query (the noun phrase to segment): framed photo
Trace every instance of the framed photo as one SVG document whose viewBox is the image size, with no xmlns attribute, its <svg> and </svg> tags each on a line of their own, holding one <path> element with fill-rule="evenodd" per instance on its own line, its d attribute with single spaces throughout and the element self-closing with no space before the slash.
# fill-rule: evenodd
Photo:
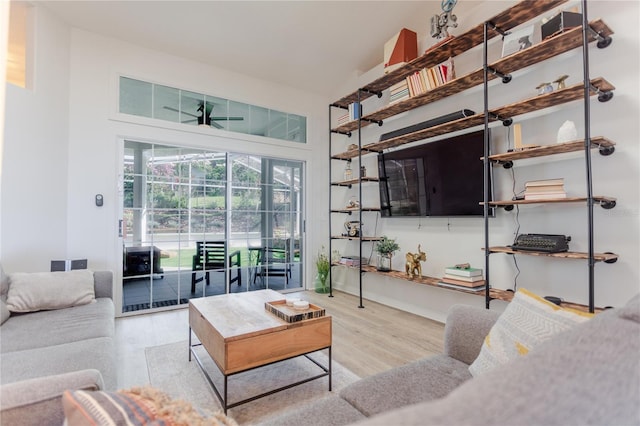
<svg viewBox="0 0 640 426">
<path fill-rule="evenodd" d="M 535 43 L 534 38 L 534 27 L 533 25 L 512 32 L 504 37 L 502 53 L 502 57 L 508 56 L 514 53 L 527 48 L 531 46 Z"/>
</svg>

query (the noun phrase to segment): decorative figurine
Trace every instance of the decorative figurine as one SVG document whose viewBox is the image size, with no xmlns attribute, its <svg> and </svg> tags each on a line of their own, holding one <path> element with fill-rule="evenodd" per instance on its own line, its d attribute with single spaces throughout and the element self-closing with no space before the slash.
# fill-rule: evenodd
<svg viewBox="0 0 640 426">
<path fill-rule="evenodd" d="M 557 83 L 557 85 L 556 89 L 558 90 L 566 88 L 566 85 L 565 80 L 570 76 L 566 75 L 563 75 L 554 80 L 554 83 Z"/>
<path fill-rule="evenodd" d="M 557 136 L 557 143 L 561 143 L 568 142 L 576 140 L 578 136 L 577 133 L 577 129 L 573 121 L 567 120 L 562 125 L 559 129 Z"/>
<path fill-rule="evenodd" d="M 541 95 L 553 92 L 553 87 L 551 83 L 550 82 L 546 82 L 538 85 L 536 88 L 538 91 L 538 95 Z"/>
<path fill-rule="evenodd" d="M 457 20 L 457 16 L 451 13 L 458 0 L 442 0 L 441 7 L 443 11 L 440 15 L 434 15 L 431 19 L 431 28 L 430 33 L 433 38 L 442 39 L 449 37 L 448 31 L 449 27 L 454 28 L 458 27 Z"/>
<path fill-rule="evenodd" d="M 344 180 L 347 181 L 351 180 L 353 177 L 353 175 L 351 167 L 351 161 L 347 161 L 347 163 L 344 172 Z"/>
<path fill-rule="evenodd" d="M 356 196 L 352 196 L 349 200 L 347 205 L 346 208 L 349 209 L 356 209 L 360 207 L 360 202 L 354 197 Z"/>
<path fill-rule="evenodd" d="M 409 277 L 409 279 L 413 279 L 415 277 L 421 277 L 422 275 L 421 262 L 426 261 L 426 253 L 421 251 L 421 245 L 418 245 L 418 253 L 414 253 L 416 254 L 410 252 L 406 253 L 406 272 Z"/>
<path fill-rule="evenodd" d="M 358 221 L 348 221 L 344 223 L 345 231 L 346 229 L 346 234 L 342 234 L 345 236 L 352 237 L 358 237 L 360 234 L 360 229 L 361 223 Z"/>
</svg>

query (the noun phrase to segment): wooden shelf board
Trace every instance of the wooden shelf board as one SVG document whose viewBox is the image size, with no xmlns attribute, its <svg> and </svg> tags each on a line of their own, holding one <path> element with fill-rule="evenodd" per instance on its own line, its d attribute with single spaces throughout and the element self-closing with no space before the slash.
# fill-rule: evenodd
<svg viewBox="0 0 640 426">
<path fill-rule="evenodd" d="M 496 115 L 504 119 L 509 118 L 580 99 L 584 96 L 584 87 L 583 82 L 569 87 L 546 94 L 537 96 L 510 104 L 490 111 L 489 122 L 497 121 Z M 484 113 L 479 113 L 474 115 L 394 138 L 365 145 L 362 149 L 382 150 L 421 140 L 455 131 L 483 125 L 485 120 Z M 613 86 L 603 78 L 599 77 L 591 80 L 593 85 L 603 91 L 616 90 Z M 596 94 L 592 91 L 591 96 Z"/>
<path fill-rule="evenodd" d="M 330 237 L 333 239 L 337 239 L 354 240 L 358 240 L 361 238 L 359 237 L 351 237 L 339 235 L 335 235 Z M 362 241 L 365 241 L 372 242 L 378 241 L 382 238 L 378 237 L 361 237 Z"/>
<path fill-rule="evenodd" d="M 423 68 L 432 67 L 452 57 L 456 56 L 481 44 L 484 39 L 484 22 L 434 49 L 429 51 L 403 66 L 377 79 L 363 87 L 364 91 L 356 91 L 336 101 L 333 105 L 344 108 L 354 102 L 364 100 L 378 92 L 385 90 L 391 86 Z M 487 20 L 503 31 L 507 31 L 525 22 L 540 16 L 566 2 L 568 0 L 524 0 L 505 10 L 499 14 Z M 494 30 L 489 30 L 489 38 L 500 35 Z"/>
<path fill-rule="evenodd" d="M 497 154 L 489 156 L 489 160 L 497 162 L 504 162 L 539 157 L 552 155 L 579 151 L 584 150 L 585 142 L 584 140 L 576 140 L 568 142 L 546 145 L 540 147 L 505 153 Z M 592 137 L 590 147 L 592 149 L 603 147 L 612 147 L 616 143 L 602 136 L 598 136 L 596 137 Z M 481 156 L 481 160 L 485 159 Z"/>
<path fill-rule="evenodd" d="M 536 204 L 559 203 L 563 203 L 586 202 L 588 198 L 584 197 L 569 197 L 561 199 L 530 200 L 509 200 L 495 201 L 489 202 L 489 206 L 504 206 L 513 205 Z M 615 202 L 616 198 L 612 197 L 602 196 L 593 196 L 595 203 L 602 203 Z M 480 202 L 481 205 L 485 203 Z"/>
<path fill-rule="evenodd" d="M 575 259 L 588 259 L 589 257 L 588 253 L 584 252 L 570 252 L 552 253 L 532 251 L 514 250 L 512 248 L 505 246 L 494 246 L 489 248 L 489 252 L 492 253 L 520 254 L 525 255 L 547 257 Z M 614 261 L 618 259 L 618 255 L 613 253 L 594 253 L 594 260 L 598 262 L 601 261 Z"/>
<path fill-rule="evenodd" d="M 344 181 L 340 181 L 332 182 L 331 185 L 336 186 L 344 186 L 348 187 L 349 186 L 356 185 L 362 182 L 379 182 L 380 179 L 377 177 L 370 177 L 366 176 L 368 177 L 363 177 L 359 179 L 353 179 Z"/>
<path fill-rule="evenodd" d="M 336 209 L 332 209 L 331 212 L 334 213 L 356 213 L 360 211 L 367 212 L 379 212 L 381 209 L 378 207 L 364 207 L 360 208 L 354 208 Z"/>
<path fill-rule="evenodd" d="M 409 279 L 405 272 L 398 271 L 394 270 L 386 272 L 378 271 L 375 266 L 371 265 L 351 266 L 340 264 L 335 264 L 331 266 L 339 266 L 354 269 L 358 269 L 364 272 L 373 273 L 383 276 L 387 276 L 397 279 L 434 287 L 449 291 L 453 291 L 480 296 L 485 296 L 486 290 L 478 291 L 468 291 L 463 289 L 459 289 L 447 287 L 443 287 L 438 285 L 440 278 L 424 276 Z M 500 300 L 510 302 L 513 298 L 514 292 L 506 290 L 495 289 L 491 288 L 489 295 L 491 299 Z M 560 306 L 588 312 L 588 306 L 569 302 L 562 302 Z M 595 308 L 596 312 L 602 311 L 602 308 Z"/>
<path fill-rule="evenodd" d="M 527 49 L 516 52 L 489 65 L 489 67 L 506 74 L 522 69 L 579 47 L 582 45 L 582 27 L 576 27 L 536 44 Z M 373 123 L 367 120 L 381 121 L 387 118 L 416 108 L 423 105 L 451 96 L 483 83 L 484 79 L 484 70 L 481 68 L 433 89 L 425 93 L 385 107 L 372 113 L 363 116 L 367 121 L 361 121 L 360 128 Z M 601 20 L 601 19 L 590 22 L 590 27 L 604 36 L 610 36 L 614 32 Z M 338 132 L 350 132 L 358 129 L 358 121 L 354 120 L 332 129 Z M 498 77 L 493 74 L 488 74 L 488 81 Z M 589 42 L 596 41 L 591 35 Z"/>
<path fill-rule="evenodd" d="M 511 302 L 515 294 L 513 291 L 494 289 L 490 289 L 490 296 L 492 299 L 501 300 L 507 302 Z M 565 302 L 563 301 L 560 306 L 564 308 L 569 308 L 585 312 L 589 312 L 589 308 L 587 305 L 579 304 L 571 302 Z M 595 312 L 598 313 L 603 311 L 603 308 L 595 307 Z"/>
</svg>

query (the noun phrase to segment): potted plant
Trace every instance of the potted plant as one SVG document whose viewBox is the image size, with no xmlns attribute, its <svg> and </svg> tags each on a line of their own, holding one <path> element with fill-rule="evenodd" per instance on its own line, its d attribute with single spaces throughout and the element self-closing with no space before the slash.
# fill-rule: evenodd
<svg viewBox="0 0 640 426">
<path fill-rule="evenodd" d="M 386 236 L 382 236 L 380 240 L 376 245 L 376 251 L 379 253 L 378 260 L 377 270 L 385 272 L 391 271 L 391 262 L 393 253 L 400 249 L 399 245 L 396 243 L 395 239 L 391 239 Z"/>
<path fill-rule="evenodd" d="M 316 258 L 315 263 L 317 269 L 317 273 L 315 281 L 315 291 L 319 293 L 328 293 L 327 281 L 329 273 L 330 267 L 330 262 L 328 256 L 324 251 L 324 247 L 323 245 Z"/>
</svg>

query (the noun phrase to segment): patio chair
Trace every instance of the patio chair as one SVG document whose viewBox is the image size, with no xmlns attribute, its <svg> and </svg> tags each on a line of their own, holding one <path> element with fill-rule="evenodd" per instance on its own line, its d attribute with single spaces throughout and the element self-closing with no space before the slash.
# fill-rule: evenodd
<svg viewBox="0 0 640 426">
<path fill-rule="evenodd" d="M 291 257 L 288 247 L 281 249 L 283 248 L 264 247 L 259 254 L 257 274 L 254 277 L 254 285 L 258 275 L 262 279 L 266 276 L 280 276 L 285 277 L 285 285 L 288 286 L 288 282 L 291 275 Z"/>
<path fill-rule="evenodd" d="M 235 269 L 235 276 L 232 276 L 229 281 L 229 287 L 234 281 L 241 287 L 241 256 L 239 250 L 228 253 L 225 241 L 196 241 L 196 253 L 193 257 L 192 270 L 191 293 L 195 293 L 195 284 L 206 279 L 206 285 L 210 285 L 210 272 L 225 272 L 225 283 L 227 280 L 227 274 L 228 270 L 233 274 Z M 198 271 L 203 271 L 205 276 L 197 278 L 196 275 Z M 228 265 L 224 264 L 226 259 L 228 259 Z"/>
</svg>

